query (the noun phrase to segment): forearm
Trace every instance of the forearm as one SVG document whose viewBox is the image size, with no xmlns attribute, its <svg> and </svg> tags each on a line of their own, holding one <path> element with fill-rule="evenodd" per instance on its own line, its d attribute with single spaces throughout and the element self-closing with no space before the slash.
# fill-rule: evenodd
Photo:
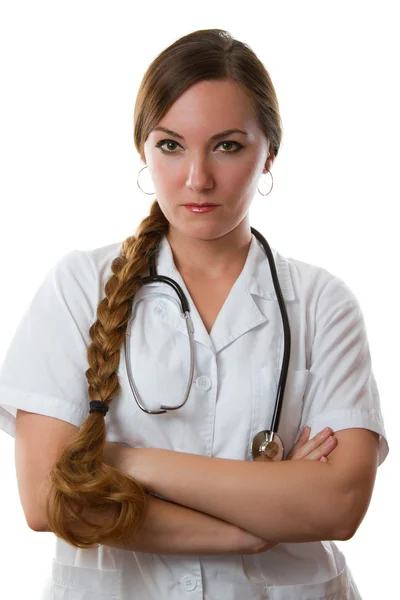
<svg viewBox="0 0 400 600">
<path fill-rule="evenodd" d="M 140 468 L 146 475 L 146 488 L 177 503 L 227 521 L 244 530 L 271 542 L 306 542 L 336 539 L 345 539 L 340 529 L 350 501 L 341 490 L 334 488 L 330 464 L 305 460 L 270 462 L 254 462 L 215 458 L 192 454 L 155 449 L 145 449 L 139 457 Z"/>
<path fill-rule="evenodd" d="M 254 553 L 261 540 L 229 523 L 189 508 L 168 502 L 150 495 L 150 500 L 148 512 L 145 521 L 133 540 L 125 542 L 112 540 L 104 543 L 114 547 L 148 553 L 180 555 L 238 554 L 245 553 Z"/>
<path fill-rule="evenodd" d="M 261 540 L 231 524 L 206 514 L 149 495 L 149 504 L 145 520 L 133 537 L 128 530 L 123 539 L 104 539 L 101 544 L 125 550 L 147 553 L 178 555 L 241 554 L 253 554 L 260 546 Z M 101 526 L 114 519 L 114 510 L 104 506 L 104 510 L 84 508 L 82 514 L 84 519 Z M 75 535 L 84 539 L 87 527 L 82 520 L 71 525 Z M 52 531 L 47 526 L 38 530 L 48 532 Z"/>
</svg>

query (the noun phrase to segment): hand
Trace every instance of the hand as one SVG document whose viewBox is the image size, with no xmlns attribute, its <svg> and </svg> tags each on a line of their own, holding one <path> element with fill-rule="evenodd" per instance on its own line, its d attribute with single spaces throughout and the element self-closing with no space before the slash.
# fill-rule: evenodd
<svg viewBox="0 0 400 600">
<path fill-rule="evenodd" d="M 321 431 L 317 434 L 309 441 L 310 428 L 306 427 L 302 432 L 297 442 L 287 456 L 286 460 L 298 460 L 303 459 L 314 460 L 322 462 L 328 462 L 327 456 L 334 450 L 337 445 L 337 438 L 333 435 L 333 431 L 330 427 L 327 431 Z"/>
<path fill-rule="evenodd" d="M 103 457 L 104 457 L 104 463 L 109 465 L 118 470 L 123 470 L 124 464 L 126 460 L 127 455 L 126 451 L 132 449 L 115 442 L 105 442 Z"/>
<path fill-rule="evenodd" d="M 106 442 L 104 449 L 104 462 L 132 478 L 139 483 L 146 489 L 150 490 L 150 483 L 149 479 L 150 473 L 150 467 L 155 457 L 149 454 L 155 451 L 163 451 L 151 448 L 138 448 L 122 445 L 116 442 Z"/>
</svg>

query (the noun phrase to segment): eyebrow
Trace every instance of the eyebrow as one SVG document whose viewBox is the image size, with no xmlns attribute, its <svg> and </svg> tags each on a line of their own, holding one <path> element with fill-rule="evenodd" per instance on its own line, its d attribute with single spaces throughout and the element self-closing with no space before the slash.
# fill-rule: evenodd
<svg viewBox="0 0 400 600">
<path fill-rule="evenodd" d="M 210 138 L 211 141 L 219 139 L 229 135 L 233 133 L 240 133 L 246 135 L 247 135 L 247 132 L 239 129 L 229 129 L 224 131 L 223 131 L 214 135 Z M 162 127 L 157 127 L 152 130 L 153 131 L 162 131 L 172 136 L 182 140 L 186 139 L 181 135 L 169 129 Z"/>
</svg>

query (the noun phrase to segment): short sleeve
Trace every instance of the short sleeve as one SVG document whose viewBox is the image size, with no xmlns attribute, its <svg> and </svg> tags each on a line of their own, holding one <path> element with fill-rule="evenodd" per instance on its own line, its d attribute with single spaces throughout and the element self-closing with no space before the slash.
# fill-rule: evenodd
<svg viewBox="0 0 400 600">
<path fill-rule="evenodd" d="M 324 288 L 318 300 L 315 319 L 315 333 L 311 348 L 311 356 L 308 380 L 305 392 L 300 431 L 307 425 L 311 428 L 310 439 L 327 425 L 335 431 L 350 428 L 365 428 L 379 433 L 379 465 L 383 463 L 389 451 L 381 409 L 378 388 L 372 369 L 369 345 L 363 316 L 359 303 L 351 290 L 340 278 L 334 276 Z"/>
<path fill-rule="evenodd" d="M 94 270 L 87 254 L 80 250 L 72 250 L 66 254 L 51 268 L 35 293 L 16 330 L 0 367 L 0 428 L 15 438 L 16 408 L 31 412 L 58 418 L 79 426 L 87 417 L 89 404 L 88 383 L 85 373 L 89 366 L 87 360 L 87 348 L 90 342 L 89 329 L 93 322 L 96 307 L 94 303 L 96 291 Z"/>
</svg>

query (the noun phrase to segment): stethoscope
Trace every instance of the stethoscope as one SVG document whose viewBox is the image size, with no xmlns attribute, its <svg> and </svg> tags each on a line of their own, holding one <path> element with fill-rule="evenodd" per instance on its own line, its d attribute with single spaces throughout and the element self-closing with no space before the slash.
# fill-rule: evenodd
<svg viewBox="0 0 400 600">
<path fill-rule="evenodd" d="M 283 459 L 284 449 L 282 441 L 277 434 L 280 418 L 288 370 L 291 344 L 290 326 L 272 252 L 266 240 L 258 231 L 251 227 L 251 231 L 263 246 L 269 262 L 270 269 L 282 319 L 284 334 L 284 350 L 281 371 L 278 385 L 274 412 L 270 429 L 261 431 L 254 436 L 252 447 L 253 460 L 262 460 L 277 461 Z M 160 410 L 153 411 L 145 408 L 142 403 L 137 389 L 133 380 L 130 364 L 130 344 L 128 343 L 129 329 L 133 316 L 130 317 L 124 342 L 126 368 L 131 389 L 137 404 L 143 411 L 149 414 L 162 414 L 170 410 L 176 410 L 182 407 L 188 399 L 193 380 L 194 364 L 194 341 L 193 337 L 194 329 L 190 314 L 190 308 L 186 297 L 180 286 L 171 278 L 157 274 L 156 265 L 156 250 L 150 258 L 150 276 L 138 279 L 142 285 L 155 282 L 164 282 L 174 289 L 180 300 L 182 314 L 186 320 L 190 351 L 190 366 L 188 382 L 183 402 L 175 407 L 160 405 Z"/>
</svg>

